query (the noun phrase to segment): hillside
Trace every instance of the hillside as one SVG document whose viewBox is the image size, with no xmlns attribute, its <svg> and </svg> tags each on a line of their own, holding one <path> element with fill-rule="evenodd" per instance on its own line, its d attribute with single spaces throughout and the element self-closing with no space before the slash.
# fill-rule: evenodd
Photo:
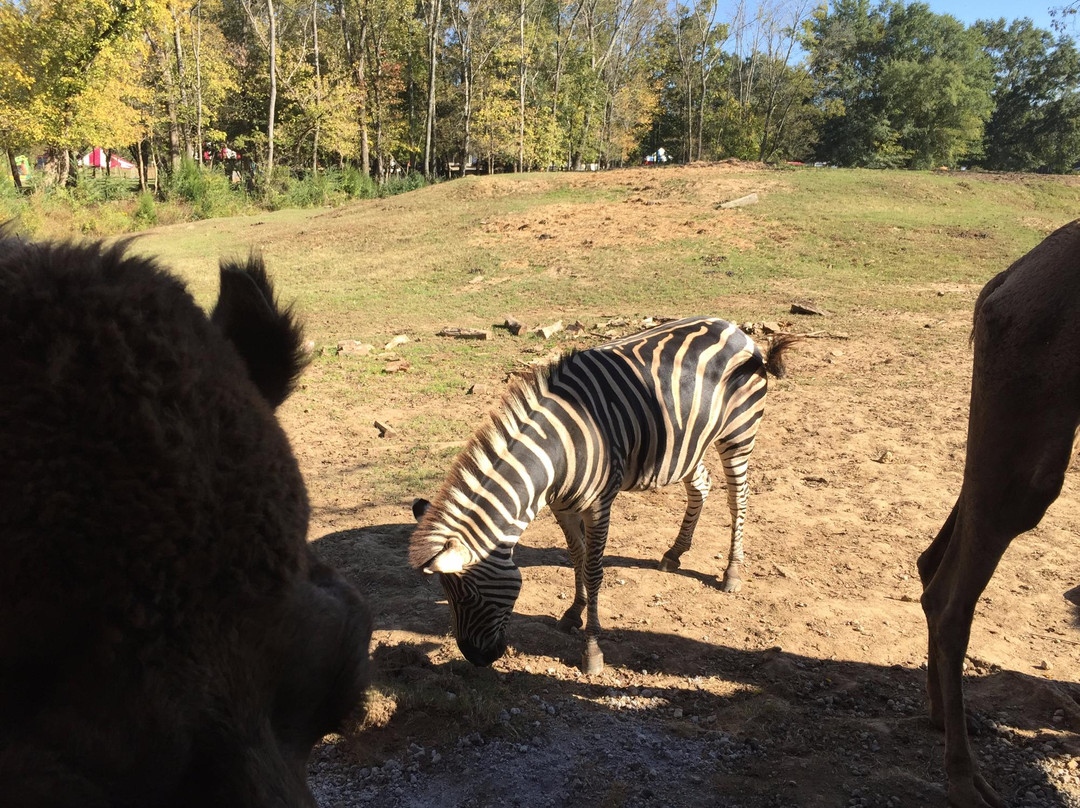
<svg viewBox="0 0 1080 808">
<path fill-rule="evenodd" d="M 281 411 L 308 482 L 313 507 L 312 542 L 366 592 L 378 615 L 374 652 L 380 671 L 368 727 L 357 738 L 326 743 L 313 763 L 314 788 L 325 806 L 643 805 L 730 806 L 943 805 L 942 738 L 928 723 L 923 693 L 925 638 L 915 560 L 939 528 L 960 488 L 971 356 L 968 341 L 972 303 L 984 282 L 1080 211 L 1080 185 L 1067 178 L 826 170 L 776 171 L 738 163 L 586 174 L 505 175 L 444 183 L 402 196 L 316 212 L 291 211 L 159 229 L 136 243 L 180 271 L 203 304 L 215 297 L 217 255 L 262 249 L 283 299 L 295 300 L 317 349 L 299 390 Z M 574 582 L 560 533 L 547 511 L 528 529 L 516 556 L 526 583 L 510 628 L 512 652 L 489 670 L 471 668 L 447 636 L 448 610 L 438 585 L 405 565 L 412 496 L 432 496 L 456 453 L 517 371 L 562 349 L 592 345 L 640 327 L 644 318 L 710 314 L 811 335 L 792 350 L 788 378 L 770 384 L 769 403 L 751 465 L 746 586 L 735 596 L 717 590 L 729 530 L 724 496 L 713 494 L 679 573 L 660 573 L 655 563 L 676 532 L 684 503 L 681 485 L 616 500 L 601 607 L 608 667 L 598 678 L 577 672 L 580 642 L 553 627 Z M 983 733 L 973 740 L 989 776 L 1013 805 L 1080 806 L 1077 613 L 1061 595 L 1080 581 L 1074 541 L 1080 525 L 1080 489 L 1074 471 L 1042 526 L 1013 544 L 977 610 L 968 666 L 970 699 Z M 491 329 L 510 315 L 530 326 L 580 322 L 584 330 L 547 339 L 496 329 L 492 341 L 460 341 L 435 335 L 444 326 Z M 398 333 L 411 339 L 384 355 L 349 359 L 328 348 L 347 338 L 382 346 Z M 809 301 L 830 312 L 825 318 L 790 314 L 793 301 Z M 754 192 L 759 204 L 724 211 L 718 203 Z M 393 426 L 394 435 L 381 438 L 374 421 Z"/>
</svg>

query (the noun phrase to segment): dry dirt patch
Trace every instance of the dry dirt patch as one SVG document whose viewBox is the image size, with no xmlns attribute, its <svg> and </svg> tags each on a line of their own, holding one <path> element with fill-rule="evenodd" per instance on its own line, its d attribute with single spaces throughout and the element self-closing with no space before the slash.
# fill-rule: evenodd
<svg viewBox="0 0 1080 808">
<path fill-rule="evenodd" d="M 944 519 L 959 485 L 966 417 L 967 309 L 976 290 L 957 286 L 958 314 L 937 327 L 949 331 L 956 350 L 929 358 L 916 348 L 924 326 L 866 311 L 846 324 L 849 340 L 808 339 L 793 352 L 789 379 L 774 383 L 752 466 L 752 496 L 746 537 L 750 577 L 742 594 L 726 596 L 715 587 L 726 545 L 728 519 L 722 493 L 708 503 L 694 548 L 677 574 L 660 573 L 655 563 L 675 534 L 684 503 L 681 488 L 623 496 L 616 502 L 601 609 L 608 667 L 600 677 L 585 677 L 576 669 L 581 641 L 553 628 L 571 592 L 572 575 L 556 524 L 544 514 L 530 527 L 517 554 L 526 583 L 511 629 L 512 652 L 488 671 L 470 668 L 444 633 L 448 613 L 437 584 L 404 568 L 409 525 L 407 503 L 371 506 L 344 519 L 317 508 L 316 546 L 353 575 L 379 611 L 375 651 L 385 693 L 375 723 L 355 743 L 328 743 L 313 762 L 313 781 L 324 805 L 552 806 L 582 804 L 692 806 L 941 805 L 941 736 L 928 725 L 923 694 L 925 633 L 914 561 Z M 1075 473 L 1069 473 L 1064 494 L 1041 527 L 1014 545 L 978 607 L 968 672 L 978 754 L 998 786 L 1018 805 L 1080 805 L 1075 754 L 1080 753 L 1075 613 L 1061 595 L 1078 581 L 1070 543 L 1080 516 Z M 345 443 L 303 453 L 304 466 L 343 462 L 355 449 Z M 374 526 L 340 532 L 343 521 Z M 287 413 L 286 424 L 298 428 L 296 413 Z"/>
<path fill-rule="evenodd" d="M 312 493 L 314 546 L 363 588 L 376 611 L 376 680 L 370 724 L 356 739 L 328 739 L 312 760 L 312 784 L 322 806 L 746 806 L 944 806 L 941 735 L 929 726 L 923 693 L 925 638 L 915 561 L 945 519 L 961 483 L 971 356 L 967 338 L 978 284 L 934 280 L 905 290 L 905 311 L 884 302 L 847 305 L 825 321 L 792 317 L 794 330 L 821 332 L 793 349 L 787 379 L 774 383 L 751 468 L 746 587 L 734 597 L 717 590 L 729 533 L 724 496 L 718 490 L 707 504 L 694 546 L 678 573 L 662 574 L 655 564 L 675 535 L 684 505 L 681 487 L 619 497 L 615 506 L 601 606 L 608 668 L 595 678 L 577 671 L 582 638 L 561 634 L 553 624 L 571 596 L 572 575 L 558 528 L 546 512 L 529 528 L 517 553 L 525 584 L 511 627 L 511 652 L 491 669 L 476 670 L 462 660 L 447 632 L 448 611 L 438 584 L 406 567 L 410 496 L 431 496 L 431 487 L 387 500 L 383 479 L 417 466 L 416 456 L 449 458 L 500 395 L 506 362 L 462 378 L 458 397 L 387 392 L 356 406 L 357 373 L 329 364 L 311 367 L 303 389 L 281 412 Z M 500 279 L 542 263 L 560 281 L 597 249 L 674 245 L 703 228 L 716 245 L 703 249 L 701 274 L 726 271 L 731 250 L 758 250 L 789 235 L 757 212 L 717 211 L 714 204 L 745 193 L 785 194 L 784 174 L 727 166 L 573 176 L 558 182 L 599 194 L 575 205 L 558 195 L 507 210 L 490 202 L 535 187 L 538 180 L 467 181 L 420 192 L 479 205 L 475 218 L 393 201 L 325 214 L 290 231 L 305 246 L 354 255 L 357 268 L 326 278 L 327 289 L 366 282 L 365 272 L 399 273 L 378 261 L 381 229 L 404 241 L 438 215 L 452 234 L 440 250 L 466 243 L 496 253 L 503 265 L 477 283 L 465 272 L 448 280 L 447 299 L 469 301 L 507 289 Z M 1080 581 L 1074 546 L 1080 511 L 1076 472 L 1069 472 L 1063 494 L 1040 527 L 1013 544 L 977 609 L 967 670 L 977 754 L 992 782 L 1016 806 L 1080 806 L 1077 613 L 1061 595 Z M 372 419 L 401 423 L 411 418 L 449 423 L 438 444 L 379 438 Z M 942 248 L 961 243 L 982 257 L 1001 252 L 999 232 L 967 225 L 939 228 Z M 769 305 L 811 294 L 795 280 L 769 280 Z M 850 252 L 857 233 L 821 229 L 821 251 Z M 449 313 L 431 308 L 408 325 L 415 333 L 434 334 Z M 733 287 L 724 304 L 749 308 L 766 305 L 753 288 Z M 522 340 L 520 362 L 537 358 L 551 347 Z M 353 315 L 346 311 L 317 326 L 331 334 Z M 453 353 L 435 346 L 426 362 L 452 362 Z M 518 317 L 552 314 L 542 299 Z M 483 394 L 463 394 L 473 380 L 488 386 Z"/>
</svg>

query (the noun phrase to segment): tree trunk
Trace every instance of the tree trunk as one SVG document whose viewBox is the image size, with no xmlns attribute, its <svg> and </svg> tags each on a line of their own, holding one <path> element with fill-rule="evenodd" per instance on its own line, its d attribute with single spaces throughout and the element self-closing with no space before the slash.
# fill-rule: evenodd
<svg viewBox="0 0 1080 808">
<path fill-rule="evenodd" d="M 687 102 L 687 119 L 686 142 L 687 146 L 686 155 L 684 159 L 686 163 L 692 162 L 693 156 L 693 115 L 692 84 L 688 78 L 686 86 Z"/>
<path fill-rule="evenodd" d="M 16 188 L 21 191 L 23 187 L 14 151 L 10 146 L 6 150 L 13 181 Z"/>
<path fill-rule="evenodd" d="M 368 18 L 360 7 L 358 0 L 338 0 L 338 11 L 342 26 L 343 40 L 347 58 L 352 69 L 355 85 L 359 96 L 358 107 L 358 125 L 360 129 L 361 161 L 363 172 L 370 176 L 370 162 L 367 121 L 366 56 L 366 42 L 368 26 Z M 357 11 L 357 20 L 354 40 L 352 26 L 350 26 L 347 2 L 355 4 Z"/>
<path fill-rule="evenodd" d="M 196 7 L 196 26 L 194 34 L 193 53 L 195 59 L 196 81 L 196 147 L 198 164 L 203 165 L 203 155 L 204 151 L 203 144 L 202 113 L 203 109 L 202 98 L 201 63 L 201 0 Z"/>
<path fill-rule="evenodd" d="M 697 160 L 703 160 L 703 140 L 705 109 L 705 104 L 707 85 L 707 77 L 702 67 L 702 71 L 700 90 L 701 90 L 699 108 L 697 142 Z"/>
<path fill-rule="evenodd" d="M 176 94 L 175 79 L 165 46 L 160 48 L 152 38 L 149 45 L 156 54 L 160 71 L 166 86 L 164 95 L 168 122 L 169 154 L 169 162 L 170 170 L 174 172 L 179 167 L 180 159 L 178 124 L 178 119 L 175 100 Z"/>
<path fill-rule="evenodd" d="M 139 177 L 140 193 L 147 193 L 147 180 L 143 154 L 143 145 L 141 141 L 132 146 L 132 150 L 137 158 L 137 166 Z"/>
<path fill-rule="evenodd" d="M 320 130 L 322 91 L 322 85 L 318 35 L 318 0 L 313 0 L 312 7 L 313 42 L 316 83 L 316 114 L 314 124 L 312 163 L 312 169 L 315 174 L 318 170 L 318 145 Z"/>
<path fill-rule="evenodd" d="M 518 89 L 519 101 L 519 119 L 518 124 L 519 132 L 517 172 L 524 172 L 525 104 L 526 70 L 525 29 L 525 0 L 519 0 L 519 85 Z"/>
<path fill-rule="evenodd" d="M 464 105 L 463 112 L 463 150 L 460 168 L 460 175 L 465 176 L 466 163 L 468 159 L 471 143 L 471 120 L 472 112 L 471 97 L 472 85 L 468 61 L 465 61 L 463 68 Z"/>
<path fill-rule="evenodd" d="M 436 109 L 435 87 L 436 81 L 436 65 L 438 46 L 438 32 L 441 21 L 442 4 L 440 0 L 430 0 L 431 10 L 428 21 L 428 59 L 429 69 L 427 95 L 427 109 L 425 127 L 424 173 L 426 177 L 430 177 L 433 168 L 434 132 Z"/>
<path fill-rule="evenodd" d="M 379 183 L 384 182 L 386 174 L 383 147 L 382 74 L 381 44 L 382 40 L 382 30 L 378 36 L 373 36 L 371 40 L 372 67 L 374 75 L 374 79 L 372 83 L 372 98 L 374 103 L 375 147 L 375 176 Z"/>
<path fill-rule="evenodd" d="M 62 169 L 66 184 L 70 186 L 77 186 L 77 176 L 75 163 L 71 159 L 71 154 L 69 149 L 63 149 Z"/>
<path fill-rule="evenodd" d="M 265 183 L 268 188 L 272 178 L 274 163 L 274 131 L 276 112 L 277 90 L 277 34 L 276 17 L 273 0 L 266 0 L 269 20 L 269 63 L 270 93 L 267 131 L 268 139 Z"/>
<path fill-rule="evenodd" d="M 173 34 L 175 55 L 177 67 L 177 81 L 181 103 L 184 115 L 188 113 L 190 106 L 188 100 L 185 79 L 185 73 L 184 60 L 181 41 L 179 21 L 174 9 L 169 7 L 173 22 Z M 185 153 L 192 156 L 189 130 L 190 120 L 180 121 L 180 135 Z"/>
</svg>

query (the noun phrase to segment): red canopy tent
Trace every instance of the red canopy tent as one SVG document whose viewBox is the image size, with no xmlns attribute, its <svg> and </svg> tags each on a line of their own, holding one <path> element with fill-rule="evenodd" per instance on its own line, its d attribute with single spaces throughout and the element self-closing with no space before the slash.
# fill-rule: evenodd
<svg viewBox="0 0 1080 808">
<path fill-rule="evenodd" d="M 98 168 L 104 168 L 106 164 L 106 151 L 99 147 L 93 149 L 79 160 L 80 165 Z M 108 165 L 110 169 L 135 169 L 135 164 L 121 158 L 117 154 L 112 154 L 109 160 Z"/>
</svg>

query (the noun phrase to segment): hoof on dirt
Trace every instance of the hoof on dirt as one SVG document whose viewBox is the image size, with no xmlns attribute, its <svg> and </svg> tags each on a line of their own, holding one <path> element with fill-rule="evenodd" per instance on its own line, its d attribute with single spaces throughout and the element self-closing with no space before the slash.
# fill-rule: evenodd
<svg viewBox="0 0 1080 808">
<path fill-rule="evenodd" d="M 674 559 L 664 554 L 659 563 L 659 570 L 667 572 L 672 572 L 679 569 L 682 563 L 677 559 Z"/>
<path fill-rule="evenodd" d="M 969 779 L 962 779 L 958 782 L 954 783 L 950 780 L 948 787 L 948 798 L 949 804 L 958 808 L 1007 808 L 1006 804 L 977 772 Z"/>
<path fill-rule="evenodd" d="M 583 622 L 580 615 L 564 614 L 557 622 L 557 628 L 566 633 L 571 633 L 582 626 Z"/>
<path fill-rule="evenodd" d="M 722 580 L 720 589 L 726 593 L 736 593 L 742 590 L 742 579 L 735 575 L 728 575 L 726 574 Z"/>
<path fill-rule="evenodd" d="M 592 652 L 587 648 L 582 657 L 581 669 L 585 675 L 596 675 L 602 673 L 604 666 L 604 660 L 602 652 L 596 650 Z"/>
</svg>

